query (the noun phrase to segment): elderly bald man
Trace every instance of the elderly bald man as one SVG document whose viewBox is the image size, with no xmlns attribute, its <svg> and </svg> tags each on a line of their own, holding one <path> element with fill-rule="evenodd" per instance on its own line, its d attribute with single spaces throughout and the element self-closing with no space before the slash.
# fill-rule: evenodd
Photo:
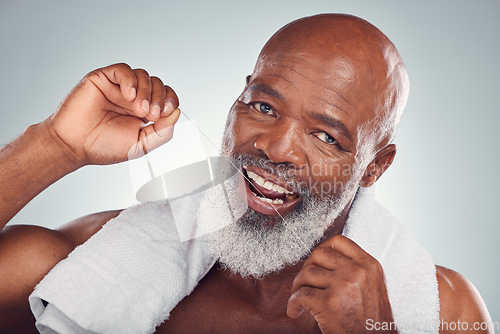
<svg viewBox="0 0 500 334">
<path fill-rule="evenodd" d="M 394 322 L 383 270 L 378 262 L 355 243 L 341 235 L 358 189 L 372 186 L 392 163 L 397 149 L 391 142 L 406 103 L 409 87 L 406 69 L 395 47 L 383 33 L 364 20 L 349 15 L 327 14 L 299 19 L 279 30 L 265 45 L 242 93 L 229 112 L 223 143 L 223 153 L 238 162 L 252 181 L 248 188 L 257 195 L 248 197 L 249 212 L 244 222 L 272 235 L 282 217 L 308 223 L 305 212 L 316 203 L 315 210 L 327 210 L 331 220 L 323 223 L 326 227 L 312 248 L 292 261 L 265 266 L 258 257 L 236 262 L 224 258 L 224 251 L 220 249 L 220 259 L 192 293 L 181 301 L 173 311 L 169 320 L 156 329 L 158 333 L 223 333 L 227 332 L 290 333 L 368 333 L 367 318 L 379 324 Z M 117 64 L 90 72 L 47 120 L 29 127 L 19 138 L 2 148 L 0 155 L 0 223 L 2 227 L 37 194 L 65 175 L 89 164 L 111 164 L 126 160 L 132 146 L 149 151 L 170 139 L 172 126 L 179 118 L 178 101 L 175 91 L 141 69 L 132 70 L 126 64 Z M 11 226 L 3 229 L 0 236 L 0 267 L 3 273 L 0 283 L 0 329 L 10 332 L 36 332 L 27 299 L 36 284 L 77 246 L 83 243 L 120 211 L 110 211 L 81 218 L 56 230 L 33 226 Z M 447 322 L 489 322 L 490 318 L 481 297 L 469 281 L 454 271 L 436 265 L 436 275 L 439 286 L 440 319 Z M 286 197 L 276 198 L 257 184 L 258 177 L 288 189 Z M 315 183 L 333 185 L 320 191 L 310 186 Z M 281 167 L 286 173 L 276 172 Z"/>
</svg>

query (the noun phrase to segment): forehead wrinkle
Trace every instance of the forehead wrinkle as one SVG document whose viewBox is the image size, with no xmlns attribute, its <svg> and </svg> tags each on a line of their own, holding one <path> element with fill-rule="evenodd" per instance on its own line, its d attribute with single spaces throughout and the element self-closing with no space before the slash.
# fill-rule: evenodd
<svg viewBox="0 0 500 334">
<path fill-rule="evenodd" d="M 322 98 L 319 98 L 320 101 L 324 102 L 329 105 L 348 115 L 348 113 L 346 111 L 336 104 L 332 102 Z"/>
<path fill-rule="evenodd" d="M 280 78 L 291 84 L 292 84 L 294 83 L 290 80 L 281 75 L 277 74 L 272 74 L 269 76 L 272 76 Z"/>
<path fill-rule="evenodd" d="M 272 66 L 275 66 L 284 68 L 288 69 L 292 72 L 305 79 L 308 81 L 320 86 L 325 89 L 331 92 L 337 96 L 346 103 L 350 105 L 352 105 L 352 103 L 347 100 L 342 94 L 334 90 L 319 82 L 313 80 L 309 78 L 303 74 L 299 72 L 292 67 L 284 65 L 278 64 L 272 64 Z M 291 83 L 293 82 L 289 80 L 288 80 L 287 81 Z"/>
</svg>

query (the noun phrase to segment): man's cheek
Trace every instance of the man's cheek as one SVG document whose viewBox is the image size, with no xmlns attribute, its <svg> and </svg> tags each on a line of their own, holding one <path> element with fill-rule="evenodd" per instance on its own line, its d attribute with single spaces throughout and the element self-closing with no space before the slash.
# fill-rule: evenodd
<svg viewBox="0 0 500 334">
<path fill-rule="evenodd" d="M 318 182 L 318 185 L 319 191 L 317 194 L 318 197 L 323 198 L 329 198 L 338 196 L 344 189 L 345 187 L 345 180 L 343 179 L 337 178 L 333 178 L 333 181 L 326 181 Z"/>
<path fill-rule="evenodd" d="M 347 180 L 346 178 L 336 177 L 321 180 L 310 177 L 306 180 L 298 182 L 299 188 L 301 193 L 308 192 L 312 197 L 317 198 L 327 198 L 335 196 L 342 192 L 345 187 Z"/>
<path fill-rule="evenodd" d="M 331 193 L 336 193 L 335 188 L 335 184 L 333 184 L 329 182 L 321 182 L 320 191 L 321 191 L 320 195 L 322 198 L 326 196 L 330 196 L 333 194 Z"/>
</svg>

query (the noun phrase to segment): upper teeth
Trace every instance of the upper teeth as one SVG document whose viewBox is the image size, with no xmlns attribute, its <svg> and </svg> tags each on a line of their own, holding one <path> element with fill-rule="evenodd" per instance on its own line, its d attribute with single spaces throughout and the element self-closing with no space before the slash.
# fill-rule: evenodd
<svg viewBox="0 0 500 334">
<path fill-rule="evenodd" d="M 291 194 L 293 193 L 280 186 L 269 181 L 264 180 L 262 177 L 252 172 L 247 170 L 247 175 L 257 184 L 269 190 L 271 190 L 275 192 L 287 194 Z"/>
</svg>

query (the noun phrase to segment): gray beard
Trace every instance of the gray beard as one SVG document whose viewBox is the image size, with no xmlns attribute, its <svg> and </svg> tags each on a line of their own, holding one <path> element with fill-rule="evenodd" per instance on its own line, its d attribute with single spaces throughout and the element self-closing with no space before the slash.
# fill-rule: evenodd
<svg viewBox="0 0 500 334">
<path fill-rule="evenodd" d="M 216 222 L 225 227 L 205 236 L 210 252 L 219 262 L 224 269 L 228 269 L 244 277 L 260 278 L 271 273 L 280 271 L 287 266 L 294 265 L 306 257 L 322 238 L 327 230 L 344 209 L 353 195 L 355 182 L 350 182 L 341 189 L 339 197 L 332 197 L 322 198 L 313 196 L 309 190 L 302 183 L 299 190 L 302 201 L 293 211 L 283 216 L 267 216 L 248 208 L 242 216 L 235 220 L 228 222 L 229 217 L 220 213 L 215 206 L 203 205 L 203 202 L 221 203 L 226 201 L 226 198 L 203 198 L 201 207 L 205 208 L 202 213 L 198 215 L 198 221 L 201 225 Z M 235 159 L 235 165 L 253 165 L 270 171 L 269 163 L 262 159 L 242 155 Z M 230 173 L 234 174 L 235 168 L 231 166 L 218 170 L 218 176 L 227 179 Z M 284 177 L 280 171 L 272 171 L 276 176 Z M 235 207 L 236 203 L 228 203 L 229 207 Z M 287 183 L 295 183 L 288 178 Z"/>
</svg>

